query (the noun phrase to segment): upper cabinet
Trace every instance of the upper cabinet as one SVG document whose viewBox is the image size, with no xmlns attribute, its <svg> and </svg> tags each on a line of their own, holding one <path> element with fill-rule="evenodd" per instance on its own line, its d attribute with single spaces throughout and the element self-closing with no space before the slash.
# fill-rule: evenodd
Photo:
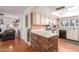
<svg viewBox="0 0 79 59">
<path fill-rule="evenodd" d="M 49 25 L 49 21 L 51 20 L 47 15 L 45 18 L 45 24 L 48 25 Z"/>
<path fill-rule="evenodd" d="M 41 18 L 39 13 L 36 13 L 36 17 L 35 21 L 37 25 L 40 25 L 41 23 Z"/>
<path fill-rule="evenodd" d="M 32 21 L 33 19 L 32 25 L 49 25 L 50 18 L 47 16 L 40 13 L 34 12 L 33 13 L 33 17 Z"/>
<path fill-rule="evenodd" d="M 36 23 L 36 13 L 33 12 L 32 14 L 33 16 L 32 21 L 32 25 L 35 25 Z"/>
<path fill-rule="evenodd" d="M 76 28 L 74 27 L 79 28 L 79 17 L 77 16 L 73 17 L 63 18 L 60 19 L 60 27 L 72 28 Z"/>
<path fill-rule="evenodd" d="M 41 14 L 41 25 L 45 25 L 45 16 Z"/>
</svg>

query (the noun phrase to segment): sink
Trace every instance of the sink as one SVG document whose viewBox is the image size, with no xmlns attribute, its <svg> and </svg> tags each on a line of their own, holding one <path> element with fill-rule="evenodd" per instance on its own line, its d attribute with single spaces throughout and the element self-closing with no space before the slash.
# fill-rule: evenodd
<svg viewBox="0 0 79 59">
<path fill-rule="evenodd" d="M 56 32 L 55 34 L 50 31 L 39 31 L 38 33 L 42 35 L 48 36 L 52 35 L 56 35 Z"/>
</svg>

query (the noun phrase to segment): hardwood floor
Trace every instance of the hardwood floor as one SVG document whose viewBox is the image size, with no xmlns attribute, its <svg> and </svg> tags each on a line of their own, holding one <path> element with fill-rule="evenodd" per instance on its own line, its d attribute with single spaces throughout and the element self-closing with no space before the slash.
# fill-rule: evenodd
<svg viewBox="0 0 79 59">
<path fill-rule="evenodd" d="M 14 40 L 4 41 L 0 41 L 0 52 L 28 52 L 32 51 L 32 48 L 22 40 L 20 39 L 16 39 Z"/>
<path fill-rule="evenodd" d="M 79 52 L 79 44 L 72 43 L 75 41 L 70 42 L 65 40 L 66 39 L 60 39 L 59 37 L 58 42 L 58 51 L 61 52 Z M 79 43 L 79 42 L 75 42 L 78 43 Z"/>
<path fill-rule="evenodd" d="M 0 41 L 0 52 L 32 52 L 33 51 L 32 47 L 27 44 L 22 40 L 18 39 L 14 39 L 16 40 L 3 41 Z M 60 39 L 59 37 L 58 42 L 58 51 L 61 52 L 79 52 L 79 44 L 77 44 L 77 45 L 72 43 L 68 41 L 65 41 L 65 39 Z M 78 43 L 78 42 L 77 41 L 77 43 Z"/>
</svg>

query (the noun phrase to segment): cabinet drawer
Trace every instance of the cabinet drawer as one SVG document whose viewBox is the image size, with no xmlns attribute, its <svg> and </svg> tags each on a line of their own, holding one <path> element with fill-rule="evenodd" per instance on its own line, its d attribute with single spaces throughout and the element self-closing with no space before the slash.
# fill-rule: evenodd
<svg viewBox="0 0 79 59">
<path fill-rule="evenodd" d="M 41 48 L 42 51 L 47 52 L 48 52 L 48 45 L 42 45 Z"/>
<path fill-rule="evenodd" d="M 31 43 L 33 48 L 36 48 L 40 50 L 40 46 L 37 42 L 36 43 L 33 39 Z"/>
<path fill-rule="evenodd" d="M 42 46 L 43 45 L 47 45 L 48 44 L 48 40 L 46 39 L 42 39 L 42 38 L 38 40 L 38 43 Z"/>
<path fill-rule="evenodd" d="M 49 52 L 54 51 L 56 50 L 57 52 L 58 48 L 55 44 L 55 46 L 53 46 L 49 48 L 48 47 L 48 51 L 51 51 Z"/>
<path fill-rule="evenodd" d="M 48 45 L 50 46 L 51 44 L 56 45 L 57 45 L 58 41 L 56 38 L 55 40 L 51 41 L 52 40 L 48 41 Z"/>
<path fill-rule="evenodd" d="M 37 41 L 39 37 L 37 35 L 33 34 L 31 34 L 32 40 L 33 40 Z"/>
<path fill-rule="evenodd" d="M 32 52 L 36 52 L 40 51 L 37 47 L 32 45 Z"/>
<path fill-rule="evenodd" d="M 59 39 L 57 38 L 59 37 L 55 37 L 51 38 L 47 41 L 52 41 L 52 42 Z"/>
</svg>

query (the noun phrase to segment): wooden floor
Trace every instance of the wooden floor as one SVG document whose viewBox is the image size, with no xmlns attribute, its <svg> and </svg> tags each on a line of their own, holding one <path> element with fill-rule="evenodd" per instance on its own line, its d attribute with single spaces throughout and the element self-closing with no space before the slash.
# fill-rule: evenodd
<svg viewBox="0 0 79 59">
<path fill-rule="evenodd" d="M 4 41 L 0 41 L 0 52 L 32 52 L 33 51 L 32 47 L 25 43 L 23 40 L 19 39 L 15 39 L 15 40 Z M 69 42 L 65 41 L 65 39 L 60 39 L 59 37 L 58 42 L 58 51 L 61 52 L 79 52 L 79 45 L 73 44 Z"/>
<path fill-rule="evenodd" d="M 65 40 L 66 39 L 60 39 L 59 37 L 58 42 L 58 51 L 61 52 L 79 52 L 79 44 L 77 44 L 77 45 Z M 79 42 L 75 42 L 78 43 L 79 43 Z M 72 42 L 74 42 L 73 40 Z"/>
<path fill-rule="evenodd" d="M 22 40 L 20 39 L 16 39 L 14 40 L 4 41 L 0 41 L 0 52 L 27 52 L 32 51 L 32 48 Z"/>
</svg>

